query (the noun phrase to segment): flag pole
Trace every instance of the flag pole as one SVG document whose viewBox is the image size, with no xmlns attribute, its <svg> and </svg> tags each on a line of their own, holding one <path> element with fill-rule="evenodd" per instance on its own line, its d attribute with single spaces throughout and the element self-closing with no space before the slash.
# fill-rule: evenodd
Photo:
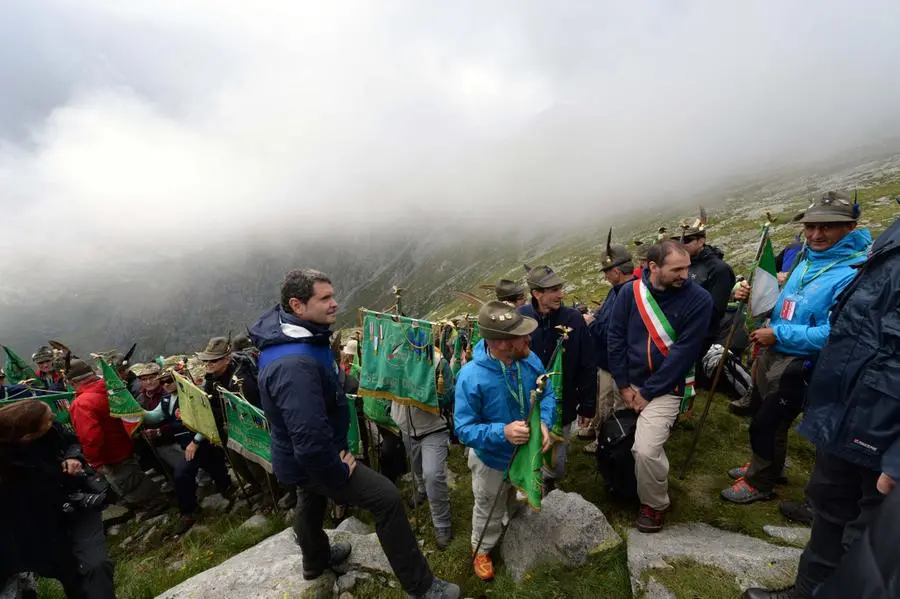
<svg viewBox="0 0 900 599">
<path fill-rule="evenodd" d="M 725 364 L 738 324 L 743 325 L 744 314 L 747 304 L 746 300 L 741 300 L 739 304 L 725 343 L 722 356 L 717 366 L 711 386 L 707 394 L 707 400 L 693 437 L 692 443 L 679 476 L 680 481 L 684 479 L 692 464 L 702 430 L 709 413 L 715 392 L 718 386 Z M 769 237 L 769 232 L 775 221 L 767 214 L 767 219 L 764 223 L 753 266 L 747 283 L 752 286 L 753 277 L 761 257 L 764 246 Z"/>
</svg>

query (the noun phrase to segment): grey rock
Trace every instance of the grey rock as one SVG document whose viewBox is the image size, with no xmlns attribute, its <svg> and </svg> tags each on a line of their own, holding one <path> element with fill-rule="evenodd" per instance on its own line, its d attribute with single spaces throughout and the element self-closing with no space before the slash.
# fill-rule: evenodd
<svg viewBox="0 0 900 599">
<path fill-rule="evenodd" d="M 244 499 L 239 499 L 234 502 L 230 512 L 233 515 L 241 511 L 249 508 L 248 502 Z"/>
<path fill-rule="evenodd" d="M 169 521 L 169 517 L 167 514 L 163 514 L 147 520 L 147 524 L 155 526 L 162 526 L 166 525 Z"/>
<path fill-rule="evenodd" d="M 332 543 L 343 541 L 350 542 L 352 549 L 350 556 L 340 567 L 340 571 L 345 572 L 352 570 L 360 570 L 393 574 L 393 571 L 383 551 L 376 535 L 372 533 L 364 535 L 332 530 L 325 530 Z"/>
<path fill-rule="evenodd" d="M 354 599 L 354 597 L 351 593 L 347 592 L 344 592 L 339 595 L 339 599 Z"/>
<path fill-rule="evenodd" d="M 653 578 L 650 576 L 643 598 L 646 599 L 677 599 L 676 595 Z"/>
<path fill-rule="evenodd" d="M 159 595 L 159 599 L 182 599 L 186 597 L 193 599 L 279 599 L 299 597 L 331 597 L 336 578 L 330 571 L 314 581 L 303 581 L 301 557 L 292 530 L 287 529 L 218 565 L 189 579 Z"/>
<path fill-rule="evenodd" d="M 458 484 L 457 479 L 457 475 L 448 467 L 446 467 L 446 478 L 447 484 L 450 489 L 456 489 Z"/>
<path fill-rule="evenodd" d="M 368 534 L 374 531 L 372 527 L 351 516 L 340 523 L 335 529 L 337 532 L 347 532 L 357 534 Z"/>
<path fill-rule="evenodd" d="M 135 538 L 133 535 L 125 538 L 119 545 L 120 549 L 126 549 L 134 542 Z"/>
<path fill-rule="evenodd" d="M 295 518 L 295 510 L 291 509 L 286 511 L 284 517 L 285 525 L 289 526 L 293 525 Z"/>
<path fill-rule="evenodd" d="M 102 519 L 105 527 L 123 523 L 129 519 L 134 515 L 132 511 L 125 507 L 117 505 L 111 505 L 106 507 L 102 513 Z"/>
<path fill-rule="evenodd" d="M 121 533 L 121 529 L 120 525 L 112 525 L 114 526 L 110 526 L 106 532 L 107 537 L 108 536 L 117 536 Z"/>
<path fill-rule="evenodd" d="M 590 555 L 608 550 L 621 544 L 622 540 L 599 509 L 576 493 L 567 493 L 560 490 L 554 490 L 544 498 L 540 513 L 529 508 L 521 509 L 511 520 L 501 546 L 501 553 L 505 566 L 515 581 L 520 582 L 528 570 L 543 564 L 562 564 L 570 567 L 584 565 Z"/>
<path fill-rule="evenodd" d="M 205 525 L 200 524 L 196 524 L 188 530 L 184 535 L 185 538 L 200 535 L 209 534 L 211 531 L 209 527 Z"/>
<path fill-rule="evenodd" d="M 201 503 L 201 509 L 208 510 L 221 511 L 229 507 L 229 501 L 219 493 L 215 493 L 204 498 Z"/>
<path fill-rule="evenodd" d="M 769 536 L 779 538 L 791 544 L 803 548 L 810 541 L 811 529 L 807 527 L 784 527 L 767 525 L 763 527 L 764 532 Z"/>
<path fill-rule="evenodd" d="M 240 525 L 240 528 L 258 529 L 265 528 L 268 524 L 268 519 L 263 515 L 259 514 L 255 514 L 247 520 Z"/>
<path fill-rule="evenodd" d="M 634 595 L 639 597 L 644 588 L 641 578 L 643 573 L 666 560 L 683 558 L 717 567 L 734 575 L 737 586 L 744 590 L 752 586 L 769 587 L 785 587 L 794 581 L 800 554 L 798 549 L 774 545 L 752 537 L 721 530 L 705 524 L 687 524 L 667 527 L 655 534 L 644 534 L 632 528 L 628 535 L 628 560 Z"/>
<path fill-rule="evenodd" d="M 357 580 L 356 574 L 354 572 L 350 572 L 343 575 L 338 578 L 336 584 L 338 594 L 339 593 L 350 591 L 356 586 Z"/>
<path fill-rule="evenodd" d="M 187 564 L 186 559 L 182 558 L 181 559 L 177 559 L 173 561 L 167 565 L 167 570 L 170 572 L 174 572 L 179 570 Z"/>
</svg>

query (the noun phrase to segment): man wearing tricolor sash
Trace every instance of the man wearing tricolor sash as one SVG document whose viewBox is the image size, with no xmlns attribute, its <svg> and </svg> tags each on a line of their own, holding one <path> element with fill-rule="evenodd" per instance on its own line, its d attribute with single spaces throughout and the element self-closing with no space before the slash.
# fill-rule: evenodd
<svg viewBox="0 0 900 599">
<path fill-rule="evenodd" d="M 669 463 L 664 448 L 677 416 L 689 408 L 694 393 L 693 367 L 708 331 L 713 305 L 711 294 L 689 279 L 690 257 L 681 243 L 666 239 L 647 250 L 648 269 L 641 273 L 641 278 L 625 284 L 619 291 L 610 319 L 607 340 L 610 370 L 624 402 L 639 415 L 633 448 L 638 494 L 641 504 L 636 526 L 643 532 L 657 532 L 662 529 L 663 512 L 669 507 L 668 484 Z"/>
</svg>

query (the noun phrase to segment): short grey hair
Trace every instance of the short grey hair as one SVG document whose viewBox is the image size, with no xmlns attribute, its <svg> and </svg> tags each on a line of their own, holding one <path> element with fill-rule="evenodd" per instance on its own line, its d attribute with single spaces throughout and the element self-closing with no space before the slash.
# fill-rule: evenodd
<svg viewBox="0 0 900 599">
<path fill-rule="evenodd" d="M 283 309 L 291 313 L 290 299 L 295 298 L 303 303 L 307 303 L 314 295 L 314 287 L 315 283 L 319 282 L 331 284 L 332 282 L 328 275 L 320 271 L 311 269 L 296 269 L 288 272 L 281 286 L 281 304 Z"/>
</svg>

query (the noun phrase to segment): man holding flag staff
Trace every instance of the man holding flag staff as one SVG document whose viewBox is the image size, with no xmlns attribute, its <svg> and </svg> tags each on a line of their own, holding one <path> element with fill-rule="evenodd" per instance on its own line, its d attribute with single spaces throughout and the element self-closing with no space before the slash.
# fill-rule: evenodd
<svg viewBox="0 0 900 599">
<path fill-rule="evenodd" d="M 538 381 L 545 373 L 542 362 L 529 348 L 530 336 L 537 327 L 537 321 L 521 314 L 508 304 L 492 300 L 482 307 L 477 318 L 483 340 L 474 349 L 473 360 L 462 369 L 457 380 L 455 414 L 455 431 L 461 442 L 471 448 L 468 459 L 475 502 L 472 521 L 472 544 L 475 574 L 484 581 L 494 578 L 493 562 L 489 554 L 501 536 L 503 516 L 509 503 L 514 503 L 514 490 L 509 483 L 508 472 L 519 446 L 527 444 L 532 436 L 539 433 L 528 426 L 531 396 L 539 397 L 541 448 L 544 452 L 552 445 L 549 430 L 553 424 L 557 400 L 550 384 L 542 394 L 532 393 L 539 388 Z M 540 462 L 539 458 L 532 473 L 532 485 L 540 482 Z M 502 494 L 507 500 L 497 510 L 497 501 Z"/>
<path fill-rule="evenodd" d="M 744 466 L 732 469 L 728 474 L 736 479 L 735 484 L 721 492 L 723 500 L 743 504 L 771 498 L 785 464 L 788 432 L 792 423 L 802 410 L 806 391 L 806 377 L 830 333 L 829 312 L 839 295 L 855 276 L 854 266 L 864 261 L 872 240 L 869 230 L 855 228 L 860 213 L 859 205 L 843 194 L 831 191 L 826 193 L 808 208 L 802 216 L 807 247 L 779 295 L 771 280 L 777 274 L 768 271 L 764 257 L 772 252 L 764 249 L 752 290 L 745 282 L 735 293 L 735 298 L 742 301 L 750 297 L 753 316 L 760 316 L 767 308 L 772 308 L 770 324 L 751 333 L 751 340 L 764 348 L 759 356 L 754 389 L 761 405 L 750 426 L 751 461 Z"/>
<path fill-rule="evenodd" d="M 689 278 L 690 256 L 683 245 L 673 240 L 665 240 L 651 247 L 647 252 L 648 268 L 641 273 L 641 278 L 627 283 L 619 290 L 609 322 L 608 337 L 609 366 L 623 401 L 639 415 L 633 448 L 638 494 L 641 504 L 636 524 L 640 532 L 657 532 L 662 529 L 663 513 L 669 506 L 668 485 L 669 462 L 664 448 L 678 415 L 688 409 L 694 394 L 694 365 L 704 343 L 713 309 L 713 302 L 709 293 Z"/>
</svg>

